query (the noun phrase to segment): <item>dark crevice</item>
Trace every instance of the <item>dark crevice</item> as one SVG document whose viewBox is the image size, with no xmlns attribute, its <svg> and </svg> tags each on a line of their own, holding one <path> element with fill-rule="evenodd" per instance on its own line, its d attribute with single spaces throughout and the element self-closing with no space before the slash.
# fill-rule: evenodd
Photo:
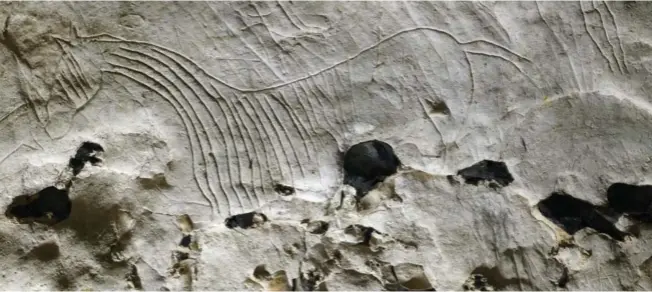
<svg viewBox="0 0 652 292">
<path fill-rule="evenodd" d="M 413 264 L 399 264 L 395 266 L 391 265 L 383 266 L 383 272 L 384 288 L 388 291 L 436 291 L 436 290 L 425 275 L 421 266 L 417 266 Z M 398 277 L 399 273 L 402 277 Z M 415 267 L 419 267 L 416 270 Z"/>
<path fill-rule="evenodd" d="M 450 110 L 447 105 L 444 101 L 437 101 L 425 100 L 428 105 L 429 105 L 430 109 L 430 113 L 433 114 L 450 115 Z"/>
<path fill-rule="evenodd" d="M 515 180 L 509 171 L 505 163 L 500 161 L 483 160 L 466 168 L 459 170 L 456 174 L 462 176 L 466 184 L 478 185 L 481 181 L 488 181 L 493 184 L 492 187 L 498 187 L 497 184 L 503 187 L 508 185 Z"/>
<path fill-rule="evenodd" d="M 563 266 L 562 274 L 560 278 L 557 281 L 556 285 L 561 288 L 566 288 L 568 283 L 570 279 L 569 274 L 569 269 L 565 266 Z"/>
<path fill-rule="evenodd" d="M 126 279 L 130 287 L 131 288 L 137 290 L 143 290 L 142 282 L 140 277 L 138 273 L 138 269 L 137 269 L 136 265 L 131 265 L 130 271 L 126 274 Z"/>
<path fill-rule="evenodd" d="M 286 196 L 293 195 L 295 192 L 295 188 L 278 183 L 274 185 L 274 191 L 280 194 L 281 195 Z"/>
<path fill-rule="evenodd" d="M 49 225 L 54 225 L 66 219 L 70 216 L 72 204 L 68 194 L 68 189 L 61 190 L 51 185 L 35 194 L 27 195 L 21 195 L 14 198 L 4 214 L 10 218 L 17 218 L 19 222 L 24 223 L 33 221 Z"/>
<path fill-rule="evenodd" d="M 484 276 L 480 274 L 472 274 L 469 278 L 463 285 L 463 290 L 466 291 L 492 291 L 495 289 L 488 283 L 488 279 Z"/>
<path fill-rule="evenodd" d="M 96 165 L 101 162 L 101 159 L 95 156 L 100 152 L 104 152 L 103 147 L 96 143 L 86 141 L 79 147 L 74 157 L 69 160 L 69 166 L 73 171 L 73 175 L 78 175 L 84 167 L 84 166 L 89 161 L 92 165 Z"/>
<path fill-rule="evenodd" d="M 371 227 L 363 226 L 364 225 L 353 224 L 355 225 L 350 225 L 345 228 L 344 231 L 347 234 L 352 235 L 357 237 L 362 240 L 358 244 L 366 246 L 369 246 L 373 233 L 383 234 Z"/>
<path fill-rule="evenodd" d="M 325 286 L 325 283 L 323 283 L 323 277 L 318 273 L 311 271 L 304 273 L 300 273 L 300 289 L 303 291 L 328 291 Z"/>
<path fill-rule="evenodd" d="M 652 222 L 652 185 L 634 185 L 622 183 L 613 183 L 607 190 L 607 196 L 609 207 L 615 211 L 629 216 L 629 217 L 642 222 Z"/>
<path fill-rule="evenodd" d="M 356 189 L 357 197 L 362 197 L 378 183 L 383 181 L 387 177 L 396 173 L 401 163 L 390 145 L 384 142 L 377 140 L 362 142 L 354 145 L 348 149 L 344 156 L 343 166 L 345 174 L 344 183 L 350 185 Z"/>
<path fill-rule="evenodd" d="M 254 225 L 261 224 L 269 220 L 267 218 L 264 214 L 255 212 L 249 212 L 247 213 L 239 214 L 228 217 L 225 221 L 226 226 L 231 229 L 238 227 L 244 229 L 255 227 Z"/>
<path fill-rule="evenodd" d="M 589 227 L 599 232 L 606 234 L 619 241 L 623 241 L 627 234 L 619 230 L 612 222 L 599 212 L 598 208 L 590 203 L 573 197 L 563 192 L 555 192 L 547 198 L 543 200 L 537 205 L 540 212 L 546 217 L 571 235 L 584 228 Z"/>
<path fill-rule="evenodd" d="M 469 291 L 483 291 L 504 290 L 508 288 L 512 290 L 516 288 L 523 289 L 520 288 L 522 284 L 531 284 L 529 280 L 520 278 L 506 278 L 496 266 L 491 268 L 484 266 L 480 266 L 473 270 L 469 279 L 463 286 L 464 290 Z"/>
</svg>

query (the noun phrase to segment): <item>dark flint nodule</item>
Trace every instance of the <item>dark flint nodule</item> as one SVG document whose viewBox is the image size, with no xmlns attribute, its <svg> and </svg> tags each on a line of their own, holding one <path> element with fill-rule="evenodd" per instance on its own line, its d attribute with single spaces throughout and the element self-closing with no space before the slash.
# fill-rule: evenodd
<svg viewBox="0 0 652 292">
<path fill-rule="evenodd" d="M 225 221 L 226 226 L 231 229 L 238 227 L 245 229 L 252 227 L 254 224 L 254 217 L 258 215 L 264 220 L 262 221 L 268 221 L 267 217 L 264 214 L 255 212 L 249 212 L 247 213 L 239 214 L 228 217 Z"/>
<path fill-rule="evenodd" d="M 90 162 L 93 166 L 102 161 L 94 155 L 98 152 L 104 152 L 103 147 L 96 143 L 86 141 L 79 147 L 74 157 L 69 160 L 69 167 L 71 167 L 74 175 L 78 175 L 83 168 L 86 162 Z"/>
<path fill-rule="evenodd" d="M 392 147 L 387 143 L 377 140 L 372 140 L 356 144 L 349 148 L 344 157 L 344 173 L 345 171 L 344 183 L 350 185 L 356 189 L 358 198 L 363 196 L 374 187 L 377 183 L 382 181 L 387 177 L 396 173 L 401 163 L 399 159 L 395 154 Z"/>
<path fill-rule="evenodd" d="M 584 228 L 589 227 L 599 232 L 604 233 L 619 241 L 623 241 L 626 234 L 615 227 L 615 225 L 601 214 L 595 206 L 588 202 L 573 197 L 563 192 L 555 192 L 538 204 L 538 208 L 542 214 L 571 235 Z"/>
<path fill-rule="evenodd" d="M 466 168 L 460 170 L 456 173 L 464 178 L 465 183 L 476 185 L 482 181 L 494 181 L 501 186 L 506 186 L 513 182 L 514 180 L 505 163 L 500 161 L 483 160 Z"/>
<path fill-rule="evenodd" d="M 287 196 L 291 195 L 295 193 L 295 188 L 278 183 L 274 185 L 274 191 L 282 195 Z"/>
<path fill-rule="evenodd" d="M 622 183 L 613 183 L 607 190 L 607 196 L 609 207 L 622 214 L 626 214 L 635 219 L 646 222 L 652 222 L 652 185 L 634 185 Z"/>
<path fill-rule="evenodd" d="M 6 211 L 6 216 L 15 217 L 21 219 L 30 219 L 52 225 L 67 219 L 70 215 L 72 204 L 69 198 L 67 189 L 61 190 L 51 185 L 35 194 L 29 195 L 22 195 L 15 198 Z"/>
<path fill-rule="evenodd" d="M 180 246 L 185 247 L 189 247 L 189 246 L 191 242 L 191 235 L 184 235 L 180 243 Z"/>
</svg>

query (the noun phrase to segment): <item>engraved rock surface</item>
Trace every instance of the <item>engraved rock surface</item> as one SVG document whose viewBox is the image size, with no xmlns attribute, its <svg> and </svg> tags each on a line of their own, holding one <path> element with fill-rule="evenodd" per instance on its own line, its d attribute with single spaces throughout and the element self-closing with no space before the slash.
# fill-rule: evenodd
<svg viewBox="0 0 652 292">
<path fill-rule="evenodd" d="M 651 171 L 652 93 L 652 3 L 643 2 L 294 2 L 3 2 L 0 6 L 0 62 L 0 194 L 4 215 L 0 217 L 0 284 L 10 290 L 652 290 Z M 383 147 L 363 147 L 347 156 L 347 150 L 366 141 Z M 356 177 L 347 179 L 345 167 Z"/>
</svg>

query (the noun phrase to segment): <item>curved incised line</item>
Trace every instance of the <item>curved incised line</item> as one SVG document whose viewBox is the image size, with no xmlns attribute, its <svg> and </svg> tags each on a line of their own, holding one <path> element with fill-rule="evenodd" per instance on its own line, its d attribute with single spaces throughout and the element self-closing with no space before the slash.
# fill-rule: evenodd
<svg viewBox="0 0 652 292">
<path fill-rule="evenodd" d="M 362 49 L 357 53 L 345 59 L 307 75 L 284 82 L 260 88 L 240 88 L 232 85 L 211 74 L 184 55 L 172 49 L 152 43 L 143 41 L 131 40 L 105 33 L 83 36 L 78 37 L 82 39 L 99 42 L 121 42 L 145 45 L 153 46 L 174 54 L 182 58 L 196 66 L 205 74 L 229 88 L 245 93 L 250 92 L 252 93 L 277 88 L 309 78 L 322 73 L 354 59 L 366 52 L 371 50 L 401 35 L 412 32 L 416 32 L 424 30 L 440 33 L 445 35 L 460 45 L 466 45 L 476 43 L 484 43 L 496 47 L 517 57 L 521 60 L 532 62 L 531 60 L 502 45 L 496 43 L 485 39 L 478 39 L 467 41 L 462 41 L 458 39 L 450 32 L 438 28 L 426 26 L 417 26 L 411 28 L 403 29 L 381 39 L 375 43 Z"/>
<path fill-rule="evenodd" d="M 184 107 L 180 107 L 184 114 L 182 114 L 179 108 L 170 98 L 143 82 L 123 72 L 112 70 L 102 70 L 105 72 L 115 74 L 126 78 L 133 81 L 150 90 L 160 96 L 169 103 L 181 118 L 190 144 L 190 149 L 192 160 L 194 180 L 202 195 L 209 203 L 213 216 L 217 208 L 219 211 L 219 206 L 215 206 L 220 202 L 213 202 L 206 193 L 206 191 L 199 181 L 199 176 L 197 174 L 197 164 L 195 160 L 195 146 L 193 142 L 192 134 L 196 134 L 196 130 L 194 125 L 191 121 L 192 128 L 188 126 L 188 122 L 189 116 Z M 174 99 L 173 95 L 166 87 L 159 83 Z M 201 146 L 201 143 L 197 136 L 195 138 Z M 154 79 L 144 74 L 146 78 Z"/>
<path fill-rule="evenodd" d="M 197 112 L 194 108 L 195 105 L 190 100 L 176 84 L 176 83 L 166 77 L 163 77 L 179 92 L 182 99 L 187 103 L 199 124 L 202 130 L 203 135 L 207 135 L 205 139 L 211 150 L 208 154 L 215 167 L 217 177 L 220 182 L 220 189 L 225 196 L 227 207 L 227 211 L 230 215 L 231 209 L 231 203 L 225 188 L 217 160 L 214 155 L 210 155 L 216 151 L 213 139 L 209 139 L 207 132 L 207 128 L 202 119 L 199 117 Z M 159 59 L 143 53 L 139 51 L 125 48 L 120 48 L 124 51 L 135 54 L 159 64 L 165 68 L 180 81 L 181 85 L 189 89 L 194 96 L 197 97 L 196 93 L 184 79 L 168 64 Z M 226 141 L 225 137 L 218 123 L 213 119 L 213 125 L 219 132 L 222 138 L 218 141 Z M 147 64 L 143 61 L 137 60 L 142 64 L 155 71 L 154 66 Z M 210 112 L 205 104 L 202 101 L 201 105 L 203 105 L 205 110 Z M 215 192 L 212 193 L 217 201 L 217 196 Z M 210 187 L 210 181 L 207 177 L 207 183 Z M 227 148 L 227 157 L 229 156 L 228 146 Z M 206 157 L 206 152 L 202 152 Z M 204 167 L 208 168 L 208 164 Z M 209 160 L 205 158 L 207 162 Z"/>
</svg>

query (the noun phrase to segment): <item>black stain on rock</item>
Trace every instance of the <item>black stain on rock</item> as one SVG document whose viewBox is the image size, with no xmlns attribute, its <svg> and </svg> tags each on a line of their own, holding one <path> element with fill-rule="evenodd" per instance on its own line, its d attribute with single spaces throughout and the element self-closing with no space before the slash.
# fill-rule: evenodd
<svg viewBox="0 0 652 292">
<path fill-rule="evenodd" d="M 7 217 L 20 219 L 18 221 L 34 221 L 49 225 L 53 225 L 66 219 L 70 216 L 72 205 L 68 195 L 69 193 L 68 189 L 61 190 L 51 185 L 35 194 L 29 195 L 22 195 L 15 197 L 5 213 Z"/>
<path fill-rule="evenodd" d="M 645 222 L 652 222 L 652 185 L 634 185 L 622 183 L 613 183 L 607 190 L 607 196 L 609 207 L 615 211 L 629 216 L 637 220 Z"/>
<path fill-rule="evenodd" d="M 280 194 L 281 195 L 286 196 L 293 195 L 295 192 L 295 188 L 278 183 L 274 185 L 274 191 Z"/>
<path fill-rule="evenodd" d="M 362 142 L 354 145 L 348 149 L 344 156 L 344 173 L 345 171 L 344 183 L 350 185 L 356 189 L 357 197 L 362 197 L 375 186 L 378 182 L 382 182 L 385 178 L 396 173 L 401 163 L 399 159 L 395 154 L 392 147 L 387 143 L 377 140 Z"/>
<path fill-rule="evenodd" d="M 249 212 L 247 213 L 239 214 L 228 217 L 225 221 L 226 226 L 231 229 L 238 227 L 244 229 L 255 227 L 255 225 L 264 223 L 269 220 L 267 218 L 264 214 L 255 212 Z"/>
<path fill-rule="evenodd" d="M 514 180 L 505 163 L 500 161 L 483 160 L 466 168 L 460 170 L 456 173 L 464 178 L 465 183 L 476 185 L 482 181 L 489 181 L 494 182 L 504 187 L 513 182 Z"/>
<path fill-rule="evenodd" d="M 78 175 L 84 167 L 85 163 L 89 161 L 92 165 L 96 165 L 101 162 L 101 159 L 95 156 L 100 152 L 105 152 L 102 146 L 96 143 L 86 141 L 79 147 L 74 157 L 69 160 L 69 166 L 73 171 L 73 175 Z"/>
<path fill-rule="evenodd" d="M 604 215 L 599 212 L 597 207 L 588 202 L 573 197 L 563 192 L 555 192 L 538 204 L 538 208 L 542 214 L 571 235 L 584 228 L 589 227 L 599 232 L 604 233 L 619 241 L 623 241 L 627 234 L 621 231 L 615 227 L 614 223 L 607 219 Z"/>
</svg>

